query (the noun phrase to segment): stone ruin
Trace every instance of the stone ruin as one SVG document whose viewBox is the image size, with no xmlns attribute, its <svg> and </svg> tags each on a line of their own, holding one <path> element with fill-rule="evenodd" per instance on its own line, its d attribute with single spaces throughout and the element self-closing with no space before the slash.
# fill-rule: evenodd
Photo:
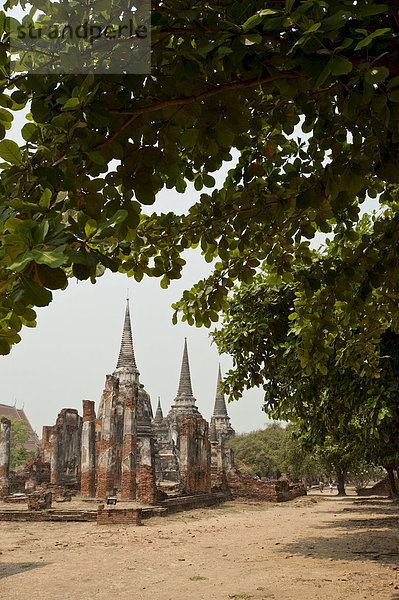
<svg viewBox="0 0 399 600">
<path fill-rule="evenodd" d="M 9 473 L 10 438 L 10 421 L 2 416 L 0 435 L 0 495 L 5 499 L 15 492 L 33 493 L 32 502 L 39 506 L 38 498 L 43 491 L 51 491 L 65 501 L 73 494 L 102 501 L 117 494 L 124 501 L 137 500 L 152 506 L 168 498 L 223 492 L 229 497 L 250 497 L 273 500 L 289 499 L 290 493 L 288 483 L 256 482 L 240 474 L 234 466 L 233 451 L 224 444 L 233 433 L 224 397 L 220 387 L 221 373 L 219 368 L 214 409 L 210 424 L 200 415 L 192 389 L 187 344 L 185 340 L 177 395 L 168 414 L 164 418 L 160 400 L 154 418 L 149 395 L 140 381 L 133 346 L 129 306 L 127 302 L 121 345 L 116 368 L 112 374 L 106 376 L 105 386 L 96 416 L 94 401 L 83 400 L 83 417 L 74 409 L 62 408 L 54 426 L 44 426 L 40 454 L 30 460 L 11 477 Z M 299 489 L 291 492 L 292 497 L 306 491 Z"/>
</svg>

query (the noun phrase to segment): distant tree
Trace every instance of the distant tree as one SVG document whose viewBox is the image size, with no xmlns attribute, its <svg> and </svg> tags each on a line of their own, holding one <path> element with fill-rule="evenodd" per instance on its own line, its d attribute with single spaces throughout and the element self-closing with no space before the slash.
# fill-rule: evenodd
<svg viewBox="0 0 399 600">
<path fill-rule="evenodd" d="M 16 467 L 25 463 L 28 458 L 34 454 L 34 452 L 27 451 L 24 445 L 29 439 L 29 431 L 27 422 L 20 419 L 11 418 L 10 447 L 10 469 L 14 471 Z"/>
<path fill-rule="evenodd" d="M 245 464 L 243 471 L 251 475 L 257 475 L 261 477 L 278 478 L 283 473 L 289 473 L 293 478 L 310 477 L 315 475 L 320 471 L 317 463 L 310 453 L 303 449 L 293 437 L 291 425 L 285 428 L 280 423 L 271 423 L 264 429 L 248 433 L 236 435 L 229 440 L 229 446 L 233 448 L 236 460 Z"/>
<path fill-rule="evenodd" d="M 294 478 L 306 478 L 310 480 L 315 479 L 322 471 L 320 463 L 317 457 L 313 452 L 306 449 L 301 445 L 296 437 L 297 427 L 293 424 L 288 424 L 285 429 L 285 433 L 280 450 L 280 458 L 283 471 L 290 474 Z"/>
<path fill-rule="evenodd" d="M 360 463 L 355 471 L 350 470 L 347 475 L 347 479 L 348 483 L 353 485 L 357 489 L 365 488 L 370 482 L 374 482 L 378 481 L 382 479 L 386 476 L 386 470 L 380 467 L 376 467 L 372 465 L 365 463 Z"/>
</svg>

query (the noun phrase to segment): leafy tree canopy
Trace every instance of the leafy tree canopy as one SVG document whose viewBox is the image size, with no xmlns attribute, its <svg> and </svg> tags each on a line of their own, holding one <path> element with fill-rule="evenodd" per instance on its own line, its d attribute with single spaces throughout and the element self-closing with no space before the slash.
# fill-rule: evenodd
<svg viewBox="0 0 399 600">
<path fill-rule="evenodd" d="M 28 424 L 24 420 L 11 418 L 10 445 L 10 469 L 13 470 L 18 466 L 24 464 L 26 461 L 33 453 L 26 450 L 24 444 L 29 440 L 29 435 Z"/>
<path fill-rule="evenodd" d="M 35 307 L 49 304 L 54 289 L 66 288 L 69 277 L 95 280 L 107 269 L 124 272 L 140 281 L 144 275 L 160 277 L 162 288 L 182 275 L 184 249 L 200 245 L 206 261 L 216 260 L 212 275 L 186 292 L 175 308 L 188 323 L 209 326 L 226 306 L 226 295 L 236 281 L 251 282 L 259 265 L 265 263 L 278 279 L 291 283 L 294 266 L 308 266 L 312 260 L 308 241 L 319 231 L 330 234 L 342 250 L 314 271 L 296 269 L 304 313 L 311 293 L 316 308 L 303 340 L 303 354 L 314 354 L 313 344 L 318 344 L 317 363 L 325 367 L 335 333 L 326 327 L 339 305 L 349 322 L 357 319 L 356 309 L 364 308 L 365 322 L 375 321 L 375 309 L 368 306 L 375 293 L 389 322 L 391 297 L 397 283 L 399 216 L 396 194 L 398 190 L 399 94 L 398 40 L 399 20 L 395 1 L 249 0 L 245 2 L 160 0 L 152 8 L 152 75 L 41 75 L 10 72 L 6 50 L 10 22 L 2 12 L 0 58 L 0 155 L 3 160 L 0 181 L 0 353 L 8 353 L 12 344 L 19 341 L 21 326 L 35 326 Z M 187 214 L 151 214 L 148 208 L 163 187 L 183 193 L 190 181 L 199 195 Z M 378 196 L 386 209 L 363 234 L 353 228 L 359 217 L 359 206 L 367 196 Z M 21 131 L 25 142 L 21 147 L 6 137 L 15 112 L 29 106 L 31 110 Z M 212 174 L 234 155 L 239 157 L 219 190 Z M 57 2 L 32 0 L 33 7 L 49 15 L 57 13 Z M 308 137 L 297 140 L 293 135 L 296 126 Z M 17 5 L 19 0 L 7 0 L 5 8 Z M 347 283 L 354 280 L 356 295 Z M 34 11 L 24 19 L 34 21 Z M 376 341 L 382 330 L 376 326 Z"/>
<path fill-rule="evenodd" d="M 225 379 L 225 388 L 232 398 L 238 399 L 246 387 L 264 386 L 264 409 L 271 417 L 293 421 L 297 427 L 302 444 L 311 449 L 319 448 L 321 457 L 326 456 L 337 472 L 346 473 L 350 465 L 360 462 L 393 468 L 399 464 L 399 447 L 397 433 L 399 422 L 398 386 L 399 356 L 399 335 L 389 328 L 382 335 L 377 350 L 378 362 L 373 373 L 363 367 L 357 371 L 342 361 L 342 349 L 357 339 L 358 327 L 353 332 L 346 322 L 342 322 L 342 314 L 337 310 L 334 324 L 337 335 L 331 349 L 326 367 L 316 367 L 318 361 L 303 352 L 306 330 L 298 326 L 297 305 L 302 302 L 297 283 L 276 286 L 269 283 L 270 276 L 258 275 L 255 282 L 241 286 L 230 302 L 222 328 L 213 335 L 219 349 L 232 355 L 234 366 Z M 351 353 L 358 351 L 354 346 Z"/>
<path fill-rule="evenodd" d="M 280 477 L 282 473 L 287 473 L 294 478 L 311 477 L 315 478 L 321 474 L 321 467 L 319 462 L 313 457 L 311 452 L 304 450 L 292 435 L 293 428 L 291 424 L 284 428 L 278 423 L 269 424 L 265 429 L 243 434 L 237 434 L 228 440 L 228 444 L 234 451 L 235 459 L 245 464 L 240 470 L 251 475 L 257 475 L 261 477 L 276 478 Z"/>
</svg>

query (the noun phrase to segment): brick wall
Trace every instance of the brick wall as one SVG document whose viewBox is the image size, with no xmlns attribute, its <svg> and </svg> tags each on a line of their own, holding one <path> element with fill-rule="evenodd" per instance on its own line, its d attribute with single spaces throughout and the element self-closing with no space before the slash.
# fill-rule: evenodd
<svg viewBox="0 0 399 600">
<path fill-rule="evenodd" d="M 52 502 L 52 492 L 38 491 L 28 495 L 28 510 L 38 510 L 47 509 L 51 508 Z"/>
<path fill-rule="evenodd" d="M 191 416 L 187 416 L 180 419 L 180 464 L 181 490 L 182 494 L 209 493 L 211 490 L 211 457 L 210 444 L 208 434 L 208 424 L 204 419 Z"/>
<path fill-rule="evenodd" d="M 97 525 L 114 524 L 128 524 L 141 525 L 141 508 L 130 508 L 122 509 L 110 508 L 106 508 L 99 506 L 97 513 Z"/>
<path fill-rule="evenodd" d="M 155 472 L 154 468 L 150 465 L 141 464 L 139 468 L 138 485 L 138 498 L 141 502 L 149 504 L 156 504 L 157 500 L 155 477 Z"/>
<path fill-rule="evenodd" d="M 278 480 L 255 480 L 251 477 L 240 474 L 236 469 L 232 469 L 228 474 L 227 478 L 229 487 L 233 498 L 238 498 L 253 499 L 261 501 L 269 501 L 274 502 L 287 501 L 306 494 L 306 488 L 300 483 L 293 483 L 286 479 Z"/>
</svg>

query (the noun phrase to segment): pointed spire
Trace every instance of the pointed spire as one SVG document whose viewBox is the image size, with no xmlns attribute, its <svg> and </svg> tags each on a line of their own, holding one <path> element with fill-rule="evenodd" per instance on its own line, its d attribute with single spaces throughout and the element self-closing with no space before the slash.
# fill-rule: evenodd
<svg viewBox="0 0 399 600">
<path fill-rule="evenodd" d="M 116 368 L 131 367 L 137 368 L 134 352 L 133 345 L 131 326 L 129 307 L 129 300 L 127 297 L 126 303 L 126 307 L 124 324 L 122 337 L 120 351 L 118 359 Z"/>
<path fill-rule="evenodd" d="M 161 406 L 160 397 L 158 397 L 158 403 L 156 412 L 155 416 L 154 421 L 159 422 L 163 420 L 163 414 Z"/>
<path fill-rule="evenodd" d="M 176 396 L 193 396 L 191 381 L 189 362 L 188 356 L 187 343 L 187 338 L 185 338 L 184 348 L 181 369 L 178 391 Z"/>
<path fill-rule="evenodd" d="M 190 415 L 198 417 L 202 417 L 196 405 L 196 400 L 193 394 L 191 382 L 190 370 L 187 345 L 187 339 L 185 338 L 183 355 L 179 382 L 178 391 L 170 410 L 168 416 L 179 414 L 180 415 Z"/>
<path fill-rule="evenodd" d="M 217 381 L 216 396 L 213 414 L 213 416 L 220 416 L 227 417 L 228 415 L 225 402 L 224 396 L 221 390 L 221 379 L 222 381 L 220 363 L 219 365 Z"/>
</svg>

